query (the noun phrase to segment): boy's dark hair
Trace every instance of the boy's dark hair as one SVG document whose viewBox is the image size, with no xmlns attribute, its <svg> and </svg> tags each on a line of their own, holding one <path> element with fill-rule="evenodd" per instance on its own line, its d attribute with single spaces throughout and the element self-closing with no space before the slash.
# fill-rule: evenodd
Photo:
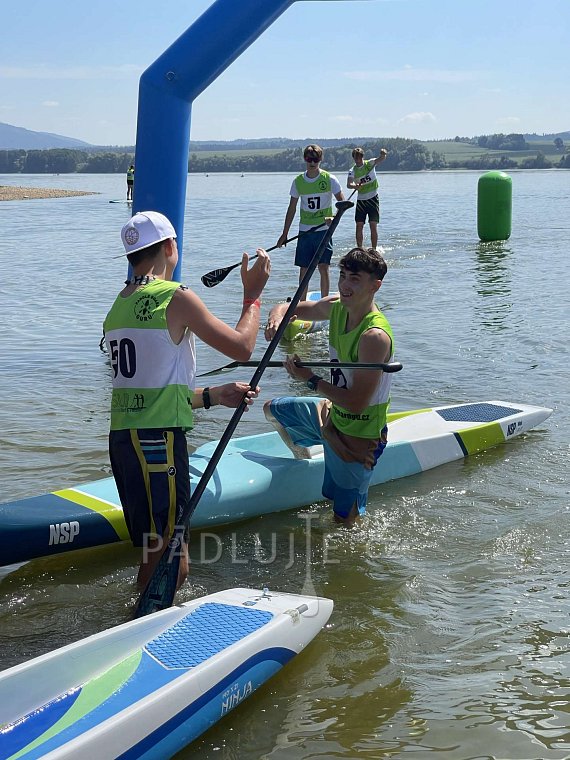
<svg viewBox="0 0 570 760">
<path fill-rule="evenodd" d="M 370 248 L 366 249 L 355 247 L 343 256 L 339 262 L 339 268 L 343 268 L 353 273 L 361 272 L 362 271 L 372 275 L 377 279 L 382 281 L 387 272 L 387 265 L 384 259 L 377 250 Z"/>
<path fill-rule="evenodd" d="M 309 144 L 304 148 L 303 153 L 304 160 L 308 154 L 316 155 L 321 162 L 323 155 L 323 149 L 319 145 L 315 144 Z"/>
<path fill-rule="evenodd" d="M 166 240 L 163 240 L 158 242 L 127 255 L 127 259 L 132 267 L 137 267 L 139 264 L 148 259 L 153 259 L 157 256 Z"/>
</svg>

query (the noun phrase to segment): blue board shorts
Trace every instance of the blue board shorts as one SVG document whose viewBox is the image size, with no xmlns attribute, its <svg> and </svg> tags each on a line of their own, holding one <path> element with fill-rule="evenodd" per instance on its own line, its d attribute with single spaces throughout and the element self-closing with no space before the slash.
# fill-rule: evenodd
<svg viewBox="0 0 570 760">
<path fill-rule="evenodd" d="M 147 546 L 149 539 L 171 534 L 190 498 L 190 480 L 188 451 L 185 433 L 179 428 L 164 429 L 112 430 L 109 435 L 109 451 L 112 470 L 131 540 L 135 547 Z"/>
<path fill-rule="evenodd" d="M 306 397 L 286 397 L 273 399 L 270 404 L 270 412 L 279 424 L 283 426 L 294 444 L 305 448 L 316 445 L 323 445 L 324 450 L 325 472 L 322 490 L 323 496 L 332 501 L 335 514 L 344 519 L 348 517 L 355 503 L 360 515 L 365 514 L 367 495 L 374 467 L 387 445 L 387 427 L 384 428 L 373 454 L 374 462 L 371 469 L 358 461 L 346 461 L 340 457 L 323 434 L 322 422 L 318 408 L 323 399 L 311 396 Z"/>
<path fill-rule="evenodd" d="M 308 268 L 323 238 L 327 233 L 327 229 L 314 232 L 309 231 L 300 233 L 297 243 L 294 264 L 299 267 Z M 319 263 L 324 264 L 330 264 L 333 251 L 332 237 L 321 255 Z"/>
</svg>

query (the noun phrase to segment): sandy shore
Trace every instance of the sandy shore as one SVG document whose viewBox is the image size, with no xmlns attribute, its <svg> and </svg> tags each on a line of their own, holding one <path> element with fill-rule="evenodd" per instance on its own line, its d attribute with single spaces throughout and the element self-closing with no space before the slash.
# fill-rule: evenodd
<svg viewBox="0 0 570 760">
<path fill-rule="evenodd" d="M 59 189 L 39 188 L 32 188 L 16 186 L 0 186 L 0 201 L 32 199 L 54 198 L 65 197 L 89 195 L 97 193 L 89 191 L 80 191 Z"/>
</svg>

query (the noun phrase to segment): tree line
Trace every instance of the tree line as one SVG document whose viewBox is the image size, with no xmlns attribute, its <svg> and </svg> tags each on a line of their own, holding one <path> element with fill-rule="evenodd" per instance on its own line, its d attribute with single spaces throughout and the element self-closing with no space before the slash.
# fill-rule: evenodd
<svg viewBox="0 0 570 760">
<path fill-rule="evenodd" d="M 133 153 L 100 152 L 91 153 L 82 150 L 57 148 L 41 150 L 0 150 L 0 173 L 31 173 L 36 174 L 47 173 L 51 174 L 76 173 L 124 173 L 133 161 Z"/>
<path fill-rule="evenodd" d="M 391 138 L 383 140 L 371 140 L 361 144 L 366 156 L 377 156 L 383 146 L 388 150 L 388 157 L 377 168 L 381 171 L 415 171 L 445 169 L 499 169 L 570 168 L 570 153 L 563 154 L 557 162 L 550 161 L 540 150 L 536 155 L 517 162 L 506 156 L 486 155 L 469 159 L 459 158 L 446 160 L 445 155 L 435 150 L 431 151 L 418 141 L 405 138 Z M 135 156 L 130 152 L 95 152 L 73 149 L 48 149 L 44 150 L 0 150 L 0 174 L 18 173 L 43 174 L 84 173 L 125 173 Z M 211 172 L 296 172 L 303 168 L 301 148 L 297 145 L 271 154 L 238 154 L 234 152 L 204 155 L 193 151 L 189 157 L 188 172 L 206 173 Z M 345 172 L 352 166 L 351 145 L 346 144 L 341 146 L 327 147 L 324 152 L 323 168 L 332 172 Z"/>
</svg>

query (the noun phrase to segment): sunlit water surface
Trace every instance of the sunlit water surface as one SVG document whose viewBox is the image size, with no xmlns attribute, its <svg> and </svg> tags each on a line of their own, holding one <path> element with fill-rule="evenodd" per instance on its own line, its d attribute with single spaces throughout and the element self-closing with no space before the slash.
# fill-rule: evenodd
<svg viewBox="0 0 570 760">
<path fill-rule="evenodd" d="M 570 757 L 568 639 L 568 404 L 569 173 L 562 171 L 513 172 L 513 235 L 507 243 L 479 244 L 476 232 L 477 172 L 381 175 L 381 237 L 390 269 L 378 299 L 393 325 L 404 371 L 393 380 L 393 410 L 493 398 L 553 407 L 553 417 L 519 440 L 430 472 L 372 489 L 367 517 L 351 532 L 333 526 L 326 504 L 261 518 L 220 530 L 221 559 L 211 562 L 219 544 L 193 536 L 191 580 L 178 597 L 183 600 L 238 585 L 323 594 L 336 602 L 330 624 L 304 652 L 247 701 L 181 754 L 184 758 L 232 760 L 380 757 L 542 759 Z M 130 215 L 126 204 L 108 202 L 123 197 L 123 177 L 103 175 L 3 176 L 0 183 L 93 190 L 97 196 L 0 203 L 3 325 L 2 329 L 0 467 L 3 500 L 33 495 L 106 476 L 109 472 L 106 447 L 110 375 L 105 356 L 98 351 L 102 320 L 126 273 L 118 230 Z M 125 544 L 28 563 L 0 582 L 0 664 L 6 667 L 124 621 L 136 596 L 133 581 L 138 556 Z M 182 279 L 197 291 L 214 313 L 234 324 L 240 311 L 241 293 L 238 270 L 216 289 L 205 290 L 199 278 L 206 270 L 238 262 L 242 251 L 274 244 L 281 230 L 292 175 L 209 175 L 189 176 Z M 273 253 L 273 271 L 261 311 L 294 292 L 297 280 L 292 246 Z M 192 446 L 219 437 L 232 412 L 218 408 L 198 413 Z M 279 369 L 269 369 L 262 378 L 263 398 L 303 390 Z M 297 343 L 302 358 L 327 358 L 326 336 L 321 333 Z M 353 220 L 347 214 L 335 238 L 335 261 L 353 245 Z M 259 402 L 240 422 L 238 435 L 263 432 L 266 428 Z M 198 363 L 203 370 L 226 364 L 228 360 L 201 344 Z M 267 346 L 260 335 L 256 356 Z"/>
</svg>

